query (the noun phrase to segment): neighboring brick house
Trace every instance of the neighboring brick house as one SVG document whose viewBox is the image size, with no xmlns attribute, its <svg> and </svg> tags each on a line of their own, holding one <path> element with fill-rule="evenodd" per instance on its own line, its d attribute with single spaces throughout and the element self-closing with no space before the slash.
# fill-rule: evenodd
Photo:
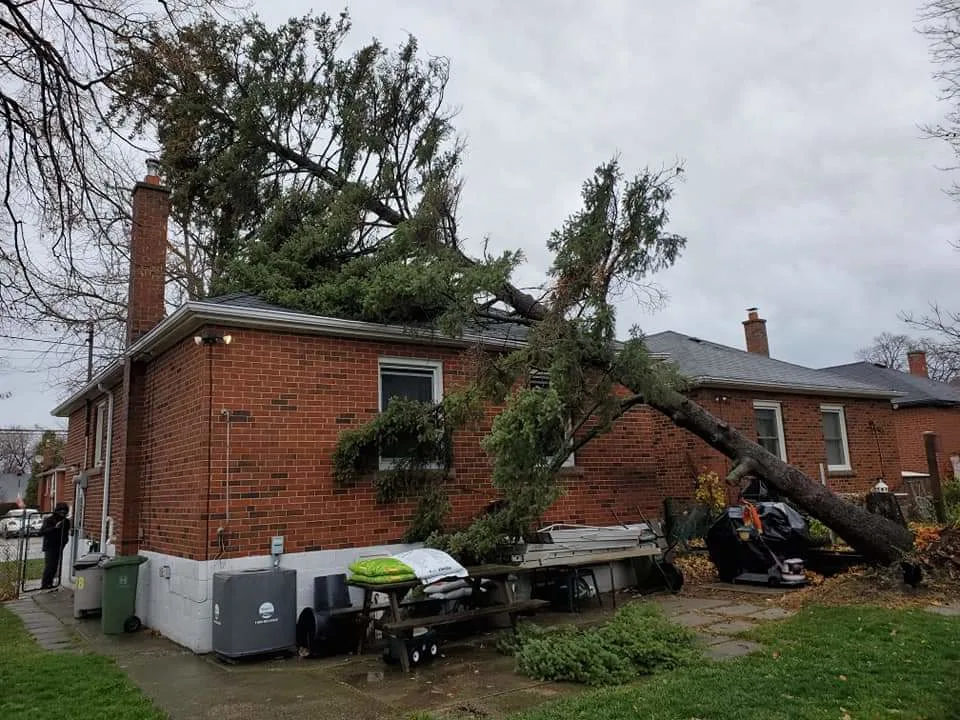
<svg viewBox="0 0 960 720">
<path fill-rule="evenodd" d="M 112 552 L 145 554 L 138 610 L 146 624 L 198 652 L 210 650 L 210 580 L 215 570 L 266 566 L 272 535 L 286 538 L 282 564 L 302 571 L 297 594 L 301 608 L 312 601 L 312 576 L 342 571 L 358 555 L 399 549 L 415 503 L 377 503 L 370 479 L 342 488 L 332 478 L 331 459 L 340 431 L 358 427 L 376 415 L 392 394 L 437 401 L 444 392 L 472 381 L 480 352 L 514 349 L 523 343 L 523 328 L 498 322 L 452 338 L 428 332 L 293 312 L 242 293 L 185 304 L 164 319 L 163 280 L 168 192 L 152 174 L 134 189 L 127 349 L 123 357 L 54 410 L 55 415 L 70 418 L 64 464 L 82 469 L 75 481 L 77 540 L 95 540 Z M 756 438 L 815 476 L 818 462 L 832 462 L 831 487 L 865 490 L 881 474 L 868 426 L 892 427 L 891 393 L 868 385 L 672 333 L 649 338 L 654 355 L 675 360 L 694 381 L 691 396 Z M 703 466 L 724 469 L 724 459 L 698 439 L 647 407 L 637 407 L 619 422 L 613 431 L 582 448 L 562 471 L 566 494 L 551 508 L 547 520 L 607 524 L 658 514 L 665 496 L 692 497 L 694 477 Z M 452 470 L 447 480 L 452 523 L 463 523 L 496 499 L 480 441 L 498 409 L 490 407 L 480 428 L 455 434 Z M 752 319 L 745 323 L 749 335 L 765 338 Z M 708 362 L 700 373 L 689 360 Z"/>
<path fill-rule="evenodd" d="M 897 391 L 902 395 L 893 399 L 896 434 L 902 472 L 908 476 L 927 476 L 928 470 L 923 434 L 927 431 L 934 431 L 938 437 L 938 455 L 944 464 L 953 456 L 960 456 L 960 389 L 948 383 L 937 382 L 928 378 L 925 353 L 920 351 L 908 353 L 909 372 L 902 372 L 877 364 L 862 362 L 825 368 L 829 372 L 852 379 Z"/>
<path fill-rule="evenodd" d="M 717 417 L 722 417 L 743 432 L 756 437 L 762 446 L 814 479 L 821 479 L 838 492 L 864 491 L 883 477 L 888 484 L 898 476 L 899 464 L 896 448 L 887 449 L 882 438 L 894 435 L 892 408 L 888 400 L 893 393 L 859 381 L 769 358 L 765 323 L 753 308 L 744 324 L 748 352 L 671 331 L 652 335 L 645 340 L 650 351 L 667 355 L 693 384 L 689 396 Z M 694 460 L 698 467 L 709 467 L 724 475 L 732 468 L 732 462 L 701 442 Z"/>
<path fill-rule="evenodd" d="M 73 475 L 67 466 L 60 465 L 45 471 L 39 475 L 37 490 L 37 500 L 38 508 L 42 513 L 51 512 L 58 502 L 65 502 L 72 505 L 74 498 Z"/>
</svg>

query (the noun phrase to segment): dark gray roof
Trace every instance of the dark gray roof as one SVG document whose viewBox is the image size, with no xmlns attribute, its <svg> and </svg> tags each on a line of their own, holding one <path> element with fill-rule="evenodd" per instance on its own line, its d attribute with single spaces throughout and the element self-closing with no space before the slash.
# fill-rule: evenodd
<svg viewBox="0 0 960 720">
<path fill-rule="evenodd" d="M 671 331 L 666 331 L 649 336 L 644 340 L 650 352 L 666 354 L 684 376 L 696 384 L 710 386 L 742 386 L 799 391 L 821 395 L 860 395 L 890 397 L 897 394 L 874 384 L 837 375 L 824 371 L 793 364 Z"/>
<path fill-rule="evenodd" d="M 475 333 L 491 339 L 515 341 L 520 342 L 526 338 L 529 331 L 528 326 L 511 319 L 508 314 L 494 310 L 489 313 L 492 317 L 474 320 L 464 329 L 469 332 Z M 302 310 L 287 308 L 264 300 L 253 294 L 241 291 L 204 299 L 202 302 L 229 306 L 286 312 L 292 312 L 307 315 L 317 315 Z M 431 329 L 428 325 L 424 325 L 419 329 L 426 330 Z M 416 327 L 411 330 L 416 333 Z"/>
<path fill-rule="evenodd" d="M 905 394 L 892 401 L 899 406 L 949 406 L 960 405 L 960 389 L 953 387 L 949 384 L 935 381 L 868 362 L 858 362 L 849 364 L 830 367 L 823 370 L 855 380 L 887 388 Z"/>
<path fill-rule="evenodd" d="M 203 299 L 202 302 L 240 307 L 245 307 L 269 310 L 286 311 L 290 310 L 280 306 L 263 300 L 257 296 L 246 292 L 235 292 L 227 294 Z"/>
</svg>

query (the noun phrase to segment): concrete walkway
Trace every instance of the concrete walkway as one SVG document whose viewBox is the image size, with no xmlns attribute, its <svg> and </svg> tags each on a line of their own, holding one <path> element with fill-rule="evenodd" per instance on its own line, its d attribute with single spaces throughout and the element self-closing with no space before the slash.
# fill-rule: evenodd
<svg viewBox="0 0 960 720">
<path fill-rule="evenodd" d="M 16 601 L 6 603 L 5 606 L 19 616 L 27 630 L 36 641 L 40 647 L 46 650 L 58 652 L 77 652 L 77 647 L 66 627 L 56 615 L 44 609 L 34 601 L 34 595 L 27 595 Z"/>
<path fill-rule="evenodd" d="M 383 663 L 378 654 L 320 659 L 273 659 L 228 665 L 208 656 L 198 656 L 148 631 L 122 636 L 103 636 L 98 620 L 73 620 L 71 592 L 65 590 L 35 595 L 8 606 L 25 620 L 33 633 L 57 650 L 65 649 L 72 631 L 86 649 L 115 659 L 132 680 L 174 720 L 280 720 L 309 717 L 337 720 L 404 718 L 417 710 L 492 718 L 501 717 L 565 695 L 584 691 L 583 686 L 535 681 L 514 673 L 514 660 L 495 651 L 493 632 L 444 645 L 442 658 L 407 675 Z M 667 596 L 640 600 L 659 603 L 672 619 L 696 630 L 707 656 L 721 661 L 758 650 L 759 646 L 734 636 L 758 623 L 787 616 L 790 612 L 763 606 L 762 599 L 750 597 L 738 600 L 705 597 Z M 610 609 L 575 615 L 543 612 L 536 617 L 543 623 L 595 622 L 610 614 Z"/>
</svg>

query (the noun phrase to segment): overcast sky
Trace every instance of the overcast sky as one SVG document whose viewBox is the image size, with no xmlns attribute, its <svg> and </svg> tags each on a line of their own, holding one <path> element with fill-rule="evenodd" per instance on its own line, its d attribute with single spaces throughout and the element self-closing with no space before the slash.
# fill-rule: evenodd
<svg viewBox="0 0 960 720">
<path fill-rule="evenodd" d="M 951 177 L 937 169 L 952 162 L 945 145 L 922 137 L 917 125 L 943 117 L 924 39 L 915 32 L 916 5 L 912 0 L 778 1 L 525 0 L 520 2 L 434 0 L 350 3 L 357 43 L 375 36 L 394 46 L 409 32 L 418 37 L 424 52 L 451 58 L 450 101 L 462 109 L 456 124 L 468 140 L 461 228 L 477 242 L 489 235 L 493 247 L 523 247 L 531 264 L 519 279 L 536 281 L 548 264 L 545 237 L 578 207 L 580 185 L 597 164 L 618 153 L 628 173 L 682 159 L 687 173 L 672 205 L 671 230 L 688 237 L 688 247 L 675 268 L 658 277 L 670 299 L 660 312 L 648 313 L 628 299 L 620 304 L 621 329 L 637 323 L 647 332 L 672 329 L 742 348 L 745 308 L 756 305 L 767 321 L 772 356 L 814 367 L 852 361 L 856 350 L 884 330 L 902 331 L 899 310 L 923 310 L 931 300 L 960 309 L 960 285 L 954 278 L 960 257 L 948 245 L 960 235 L 960 208 L 942 194 Z M 62 394 L 26 351 L 12 362 L 35 373 L 0 371 L 0 390 L 12 389 L 14 397 L 0 403 L 0 425 L 51 423 L 49 412 Z M 322 7 L 306 0 L 255 0 L 256 10 L 272 23 Z"/>
</svg>

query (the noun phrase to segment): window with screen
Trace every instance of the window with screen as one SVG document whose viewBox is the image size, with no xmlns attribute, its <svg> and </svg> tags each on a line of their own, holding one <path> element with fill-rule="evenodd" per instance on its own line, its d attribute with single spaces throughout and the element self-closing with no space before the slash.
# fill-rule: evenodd
<svg viewBox="0 0 960 720">
<path fill-rule="evenodd" d="M 106 442 L 107 422 L 107 406 L 106 402 L 101 402 L 96 407 L 94 419 L 94 434 L 93 467 L 102 467 L 104 459 L 105 446 Z"/>
<path fill-rule="evenodd" d="M 381 359 L 379 373 L 380 398 L 379 407 L 383 412 L 394 398 L 402 398 L 424 403 L 435 404 L 440 402 L 442 395 L 442 366 L 440 362 L 425 360 L 397 359 Z M 415 437 L 407 440 L 403 439 L 381 446 L 380 453 L 380 469 L 389 469 L 395 466 L 396 462 L 411 455 L 411 450 L 415 445 Z"/>
<path fill-rule="evenodd" d="M 846 471 L 851 469 L 844 411 L 842 406 L 823 405 L 821 409 L 821 413 L 826 455 L 828 470 L 833 471 Z"/>
<path fill-rule="evenodd" d="M 786 452 L 780 403 L 775 402 L 754 401 L 754 413 L 757 438 L 757 442 L 769 452 L 786 462 Z"/>
<path fill-rule="evenodd" d="M 530 375 L 528 386 L 533 389 L 541 389 L 545 390 L 550 388 L 549 376 L 545 373 L 535 372 Z M 575 467 L 575 453 L 571 453 L 563 462 L 562 467 Z M 566 428 L 568 436 L 572 433 L 572 422 L 568 419 Z"/>
</svg>

